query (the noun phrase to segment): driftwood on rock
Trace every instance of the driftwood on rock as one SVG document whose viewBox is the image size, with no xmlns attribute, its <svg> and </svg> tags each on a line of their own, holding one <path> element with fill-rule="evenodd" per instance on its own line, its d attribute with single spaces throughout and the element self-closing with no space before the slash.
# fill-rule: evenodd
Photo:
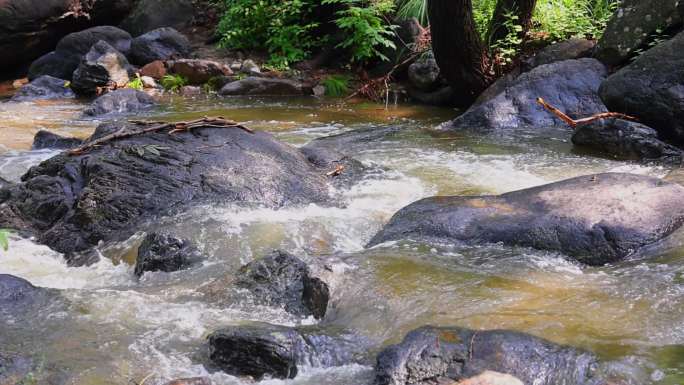
<svg viewBox="0 0 684 385">
<path fill-rule="evenodd" d="M 151 122 L 135 120 L 130 122 L 139 125 L 148 126 L 139 130 L 130 131 L 123 129 L 87 143 L 83 145 L 68 151 L 67 155 L 80 155 L 87 152 L 93 148 L 118 139 L 127 138 L 152 132 L 156 132 L 168 130 L 168 134 L 174 134 L 179 132 L 190 131 L 193 129 L 202 127 L 221 128 L 237 128 L 242 129 L 250 133 L 255 132 L 249 128 L 239 124 L 237 122 L 220 117 L 215 118 L 205 117 L 200 119 L 184 122 L 174 122 L 170 123 L 161 121 L 157 121 Z"/>
<path fill-rule="evenodd" d="M 599 113 L 586 118 L 577 119 L 573 119 L 558 109 L 545 102 L 543 98 L 537 98 L 537 102 L 548 111 L 555 115 L 574 129 L 579 126 L 588 124 L 601 119 L 610 118 L 615 118 L 632 121 L 638 121 L 638 119 L 634 117 L 622 113 L 614 112 L 609 112 Z"/>
</svg>

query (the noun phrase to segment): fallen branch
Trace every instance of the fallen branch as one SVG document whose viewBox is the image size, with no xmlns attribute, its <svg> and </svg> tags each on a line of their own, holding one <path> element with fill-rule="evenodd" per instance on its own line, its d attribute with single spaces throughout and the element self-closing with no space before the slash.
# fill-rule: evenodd
<svg viewBox="0 0 684 385">
<path fill-rule="evenodd" d="M 345 166 L 341 164 L 338 164 L 335 168 L 335 169 L 327 173 L 326 172 L 326 176 L 331 177 L 335 177 L 340 175 L 345 170 Z"/>
<path fill-rule="evenodd" d="M 238 128 L 253 134 L 254 131 L 231 120 L 227 120 L 222 117 L 214 118 L 205 117 L 200 119 L 184 122 L 167 123 L 163 122 L 150 122 L 135 120 L 130 122 L 139 125 L 145 125 L 149 127 L 134 131 L 127 131 L 123 129 L 95 140 L 87 143 L 79 147 L 67 151 L 67 155 L 80 155 L 94 148 L 115 140 L 141 135 L 148 133 L 157 132 L 168 130 L 168 134 L 172 135 L 181 132 L 191 131 L 192 129 L 205 127 L 220 128 Z"/>
<path fill-rule="evenodd" d="M 637 117 L 633 117 L 622 113 L 614 112 L 608 112 L 596 114 L 592 116 L 585 118 L 577 119 L 573 119 L 561 111 L 545 102 L 542 98 L 537 98 L 536 101 L 548 111 L 555 115 L 566 123 L 574 129 L 578 126 L 585 125 L 600 119 L 611 118 L 615 118 L 633 121 L 638 121 Z"/>
</svg>

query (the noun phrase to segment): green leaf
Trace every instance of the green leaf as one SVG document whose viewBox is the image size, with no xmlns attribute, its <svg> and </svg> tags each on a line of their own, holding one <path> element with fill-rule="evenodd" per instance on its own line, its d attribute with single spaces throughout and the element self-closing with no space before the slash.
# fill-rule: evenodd
<svg viewBox="0 0 684 385">
<path fill-rule="evenodd" d="M 9 250 L 9 238 L 10 230 L 0 229 L 0 248 L 5 251 L 5 252 Z"/>
</svg>

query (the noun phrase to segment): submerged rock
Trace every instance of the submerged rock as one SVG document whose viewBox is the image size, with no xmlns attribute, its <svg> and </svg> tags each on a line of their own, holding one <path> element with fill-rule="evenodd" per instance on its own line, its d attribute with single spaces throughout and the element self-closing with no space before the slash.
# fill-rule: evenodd
<svg viewBox="0 0 684 385">
<path fill-rule="evenodd" d="M 73 73 L 78 67 L 82 59 L 98 41 L 103 41 L 110 45 L 116 50 L 123 54 L 127 54 L 131 46 L 132 37 L 127 32 L 112 26 L 99 26 L 70 34 L 64 37 L 57 45 L 54 52 L 49 53 L 38 59 L 32 64 L 29 70 L 28 76 L 31 80 L 44 75 L 48 75 L 59 78 L 71 80 Z"/>
<path fill-rule="evenodd" d="M 261 259 L 252 262 L 242 267 L 237 276 L 235 283 L 237 287 L 250 291 L 254 297 L 256 303 L 271 306 L 283 306 L 286 311 L 292 314 L 302 316 L 313 316 L 319 320 L 325 316 L 330 296 L 329 286 L 320 278 L 315 276 L 306 264 L 295 256 L 282 251 L 275 251 L 269 255 Z"/>
<path fill-rule="evenodd" d="M 527 334 L 511 331 L 499 330 L 477 331 L 455 327 L 438 327 L 426 326 L 408 333 L 400 344 L 389 346 L 378 355 L 375 371 L 374 385 L 414 385 L 451 384 L 461 380 L 466 380 L 465 384 L 472 383 L 472 377 L 491 371 L 512 376 L 525 384 L 551 385 L 564 384 L 583 385 L 598 384 L 595 372 L 599 364 L 595 355 L 569 347 L 560 346 Z"/>
<path fill-rule="evenodd" d="M 618 261 L 641 247 L 655 242 L 669 235 L 684 223 L 684 190 L 682 186 L 651 177 L 631 174 L 607 173 L 577 177 L 550 184 L 495 196 L 459 196 L 426 198 L 401 209 L 379 233 L 370 241 L 369 246 L 406 238 L 460 241 L 479 244 L 501 242 L 508 245 L 517 245 L 562 252 L 585 264 L 598 265 Z"/>
<path fill-rule="evenodd" d="M 620 2 L 619 6 L 607 24 L 602 36 L 597 45 L 595 54 L 596 58 L 609 65 L 617 65 L 625 62 L 636 53 L 637 49 L 647 45 L 654 34 L 658 31 L 662 32 L 681 27 L 684 20 L 684 4 L 676 0 L 625 0 Z"/>
<path fill-rule="evenodd" d="M 100 41 L 93 45 L 89 52 L 85 55 L 78 68 L 74 71 L 72 83 L 72 89 L 80 94 L 89 95 L 96 94 L 98 88 L 113 86 L 116 88 L 122 88 L 126 86 L 129 81 L 128 71 L 129 63 L 125 56 L 110 45 L 104 41 Z"/>
<path fill-rule="evenodd" d="M 51 149 L 68 149 L 80 146 L 83 142 L 83 140 L 77 138 L 61 136 L 45 130 L 40 130 L 34 137 L 32 146 L 32 150 Z"/>
<path fill-rule="evenodd" d="M 17 102 L 29 101 L 39 99 L 61 99 L 74 98 L 75 96 L 74 92 L 67 85 L 67 81 L 47 75 L 38 78 L 20 88 L 13 96 L 11 100 Z"/>
<path fill-rule="evenodd" d="M 681 162 L 684 154 L 681 149 L 661 141 L 656 130 L 639 123 L 618 119 L 602 119 L 591 123 L 577 127 L 572 137 L 573 144 L 578 147 L 592 150 L 621 159 L 648 160 L 659 160 L 667 162 Z"/>
<path fill-rule="evenodd" d="M 684 31 L 670 40 L 662 43 L 642 54 L 632 63 L 607 78 L 600 87 L 600 94 L 607 107 L 612 111 L 622 112 L 636 117 L 643 123 L 657 130 L 662 138 L 669 139 L 678 144 L 684 144 L 684 70 Z"/>
<path fill-rule="evenodd" d="M 146 33 L 133 39 L 129 56 L 130 61 L 134 64 L 142 66 L 158 60 L 163 61 L 186 57 L 190 54 L 191 46 L 188 38 L 173 28 L 163 27 Z"/>
<path fill-rule="evenodd" d="M 124 114 L 137 112 L 152 109 L 157 103 L 151 96 L 144 92 L 133 89 L 128 88 L 124 89 L 120 89 L 109 92 L 101 96 L 94 100 L 90 107 L 84 110 L 83 114 L 87 116 L 99 116 L 113 114 Z"/>
<path fill-rule="evenodd" d="M 278 141 L 269 134 L 261 132 L 251 133 L 238 128 L 200 127 L 186 133 L 155 132 L 112 141 L 80 155 L 60 154 L 30 169 L 22 178 L 22 182 L 11 186 L 0 200 L 0 228 L 12 228 L 25 230 L 36 235 L 39 242 L 63 253 L 87 250 L 102 241 L 126 239 L 136 231 L 136 226 L 146 219 L 167 213 L 172 207 L 175 213 L 192 203 L 209 201 L 234 202 L 250 205 L 257 204 L 275 208 L 288 205 L 313 203 L 326 204 L 330 202 L 328 172 L 310 163 L 299 149 Z M 137 126 L 116 123 L 103 125 L 95 131 L 94 138 L 118 130 L 140 130 Z"/>
<path fill-rule="evenodd" d="M 598 89 L 606 75 L 606 67 L 596 60 L 585 58 L 586 59 L 568 60 L 542 65 L 512 80 L 500 93 L 472 107 L 445 127 L 447 129 L 504 130 L 524 127 L 543 128 L 561 126 L 567 125 L 535 102 L 538 97 L 574 118 L 580 118 L 607 111 L 598 95 Z"/>
<path fill-rule="evenodd" d="M 254 324 L 224 328 L 213 333 L 208 337 L 211 361 L 226 373 L 239 376 L 251 376 L 258 380 L 266 376 L 283 379 L 292 379 L 298 374 L 298 366 L 304 365 L 316 367 L 331 367 L 360 362 L 364 360 L 368 343 L 363 339 L 355 335 L 342 332 L 335 335 L 326 335 L 313 328 L 295 328 L 266 324 Z"/>
<path fill-rule="evenodd" d="M 185 269 L 199 262 L 202 258 L 198 249 L 189 241 L 162 234 L 152 233 L 146 236 L 139 247 L 134 272 L 137 277 L 141 277 L 146 272 L 162 271 L 163 272 L 172 272 Z"/>
<path fill-rule="evenodd" d="M 138 0 L 133 10 L 121 23 L 121 27 L 136 36 L 157 28 L 166 27 L 182 27 L 192 19 L 194 14 L 193 2 L 190 0 Z"/>
<path fill-rule="evenodd" d="M 6 274 L 0 274 L 0 320 L 5 316 L 13 317 L 22 314 L 29 314 L 37 308 L 44 306 L 53 299 L 52 293 L 47 289 L 40 288 L 33 285 L 24 279 Z"/>
<path fill-rule="evenodd" d="M 310 90 L 305 89 L 301 84 L 295 81 L 287 79 L 281 79 L 258 77 L 251 76 L 244 79 L 232 82 L 225 85 L 219 92 L 220 95 L 228 96 L 243 95 L 276 96 L 298 95 L 311 94 Z"/>
<path fill-rule="evenodd" d="M 165 385 L 212 385 L 213 383 L 210 378 L 206 377 L 195 377 L 191 378 L 177 379 L 166 383 Z"/>
</svg>

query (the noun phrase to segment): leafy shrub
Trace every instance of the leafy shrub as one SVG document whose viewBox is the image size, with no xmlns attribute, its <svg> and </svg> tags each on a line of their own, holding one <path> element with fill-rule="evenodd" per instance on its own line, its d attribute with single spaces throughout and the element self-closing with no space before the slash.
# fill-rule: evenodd
<svg viewBox="0 0 684 385">
<path fill-rule="evenodd" d="M 362 63 L 378 58 L 385 61 L 390 59 L 382 53 L 382 48 L 397 48 L 391 38 L 394 34 L 392 25 L 386 22 L 384 16 L 388 15 L 394 8 L 393 0 L 323 0 L 322 4 L 341 4 L 346 7 L 337 12 L 336 24 L 344 33 L 345 38 L 336 47 L 350 49 L 352 61 Z"/>
<path fill-rule="evenodd" d="M 349 85 L 350 77 L 345 75 L 331 75 L 322 81 L 322 83 L 325 88 L 325 95 L 333 97 L 340 97 L 346 95 L 349 91 Z"/>
<path fill-rule="evenodd" d="M 9 234 L 10 234 L 9 230 L 4 229 L 0 229 L 0 249 L 5 250 L 3 251 L 8 251 L 9 247 Z"/>
<path fill-rule="evenodd" d="M 133 80 L 127 83 L 126 87 L 142 91 L 144 90 L 144 85 L 142 80 L 139 74 L 136 73 L 136 78 Z"/>
<path fill-rule="evenodd" d="M 546 35 L 553 41 L 558 41 L 573 37 L 582 37 L 599 38 L 602 34 L 609 19 L 617 7 L 617 1 L 613 0 L 542 0 L 537 3 L 533 20 L 534 24 L 534 31 Z"/>
<path fill-rule="evenodd" d="M 507 65 L 512 63 L 514 58 L 518 55 L 519 49 L 523 42 L 521 34 L 524 28 L 518 23 L 519 17 L 513 13 L 509 12 L 504 15 L 505 20 L 502 27 L 508 31 L 507 35 L 502 39 L 495 42 L 490 46 L 494 52 L 503 63 L 502 64 Z"/>
<path fill-rule="evenodd" d="M 180 90 L 184 86 L 188 84 L 187 79 L 181 75 L 165 75 L 161 80 L 161 84 L 164 89 L 171 92 L 176 92 Z"/>
</svg>

